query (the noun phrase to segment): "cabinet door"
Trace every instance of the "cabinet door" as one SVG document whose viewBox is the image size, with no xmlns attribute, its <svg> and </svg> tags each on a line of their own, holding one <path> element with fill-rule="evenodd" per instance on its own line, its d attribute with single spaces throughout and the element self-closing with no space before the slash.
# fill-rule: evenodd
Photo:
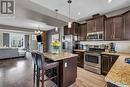
<svg viewBox="0 0 130 87">
<path fill-rule="evenodd" d="M 78 34 L 79 24 L 75 22 L 72 24 L 72 32 L 71 30 L 72 34 L 72 35 L 77 36 Z"/>
<path fill-rule="evenodd" d="M 72 27 L 70 28 L 67 27 L 69 26 L 64 26 L 64 35 L 72 35 L 77 36 L 79 24 L 75 22 L 73 24 L 72 22 Z"/>
<path fill-rule="evenodd" d="M 45 31 L 43 32 L 42 33 L 42 40 L 43 48 L 43 52 L 47 52 L 47 43 L 46 45 L 47 41 L 47 37 L 45 36 L 47 36 L 47 32 Z"/>
<path fill-rule="evenodd" d="M 60 72 L 60 75 L 63 75 L 63 80 L 61 79 L 59 80 L 64 82 L 60 82 L 60 84 L 64 84 L 59 86 L 60 87 L 67 87 L 71 85 L 71 84 L 75 82 L 77 75 L 77 57 L 73 57 L 71 58 L 70 58 L 63 60 L 63 64 L 62 61 L 60 61 L 61 65 L 63 65 L 63 67 L 61 66 L 59 67 L 63 68 L 61 70 L 63 69 L 64 70 Z"/>
<path fill-rule="evenodd" d="M 84 52 L 80 52 L 76 51 L 73 53 L 78 54 L 77 62 L 77 66 L 81 67 L 82 69 L 84 66 Z"/>
<path fill-rule="evenodd" d="M 69 35 L 70 33 L 69 28 L 68 30 L 68 26 L 64 26 L 64 35 Z"/>
<path fill-rule="evenodd" d="M 113 28 L 113 19 L 110 18 L 106 20 L 105 23 L 105 40 L 107 40 L 108 41 L 113 39 L 113 30 L 112 32 Z"/>
<path fill-rule="evenodd" d="M 123 24 L 122 16 L 117 16 L 119 17 L 115 17 L 113 18 L 113 22 L 114 26 L 113 24 L 114 29 L 114 31 L 113 29 L 114 35 L 113 40 L 122 40 L 123 29 L 122 22 Z"/>
<path fill-rule="evenodd" d="M 130 11 L 128 12 L 126 14 L 125 13 L 123 17 L 124 23 L 124 40 L 130 40 Z"/>
<path fill-rule="evenodd" d="M 87 33 L 91 33 L 96 31 L 95 22 L 95 20 L 89 20 L 91 21 L 87 21 Z"/>
<path fill-rule="evenodd" d="M 114 63 L 115 63 L 119 56 L 113 55 L 111 55 L 110 63 L 108 64 L 110 64 L 109 69 L 111 69 Z"/>
<path fill-rule="evenodd" d="M 107 87 L 120 87 L 116 85 L 109 82 L 107 82 Z"/>
<path fill-rule="evenodd" d="M 109 71 L 109 66 L 110 56 L 108 55 L 102 55 L 101 59 L 102 57 L 101 62 L 101 71 L 103 75 L 106 75 Z"/>
<path fill-rule="evenodd" d="M 100 17 L 96 19 L 95 20 L 96 32 L 104 31 L 104 17 Z"/>
<path fill-rule="evenodd" d="M 80 27 L 80 40 L 86 40 L 87 32 L 87 24 L 85 23 L 86 24 L 81 24 Z"/>
</svg>

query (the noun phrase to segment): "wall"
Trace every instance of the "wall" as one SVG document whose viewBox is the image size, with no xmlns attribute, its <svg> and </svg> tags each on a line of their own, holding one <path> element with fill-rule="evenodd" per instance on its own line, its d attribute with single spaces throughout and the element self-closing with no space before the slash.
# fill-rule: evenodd
<svg viewBox="0 0 130 87">
<path fill-rule="evenodd" d="M 80 44 L 84 44 L 87 45 L 85 44 L 91 45 L 95 45 L 108 44 L 112 42 L 116 44 L 116 50 L 117 52 L 121 52 L 130 53 L 130 41 L 81 41 Z"/>
<path fill-rule="evenodd" d="M 52 35 L 57 34 L 59 33 L 54 30 L 56 29 L 51 30 L 47 31 L 47 51 L 50 52 L 51 52 L 51 45 L 52 39 Z"/>
<path fill-rule="evenodd" d="M 59 41 L 62 42 L 63 32 L 63 27 L 59 28 L 59 31 L 57 32 L 56 33 L 55 29 L 47 31 L 47 51 L 51 52 L 51 44 L 52 40 L 51 42 L 52 38 L 52 35 L 57 34 L 59 34 Z M 62 50 L 62 44 L 60 47 L 60 53 Z"/>
<path fill-rule="evenodd" d="M 4 46 L 3 45 L 3 32 L 0 32 L 0 47 Z"/>
</svg>

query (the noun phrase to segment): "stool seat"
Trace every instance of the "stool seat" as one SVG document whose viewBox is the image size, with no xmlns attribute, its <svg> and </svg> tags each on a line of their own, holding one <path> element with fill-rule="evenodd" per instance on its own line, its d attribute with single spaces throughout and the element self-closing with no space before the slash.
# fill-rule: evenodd
<svg viewBox="0 0 130 87">
<path fill-rule="evenodd" d="M 59 66 L 59 62 L 55 62 L 51 63 L 46 63 L 44 69 L 46 70 L 54 68 L 58 66 Z"/>
</svg>

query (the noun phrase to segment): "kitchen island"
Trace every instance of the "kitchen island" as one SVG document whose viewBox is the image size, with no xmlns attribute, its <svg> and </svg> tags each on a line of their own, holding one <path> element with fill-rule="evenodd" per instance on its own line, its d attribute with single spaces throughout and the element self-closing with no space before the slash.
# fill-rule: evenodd
<svg viewBox="0 0 130 87">
<path fill-rule="evenodd" d="M 59 83 L 60 86 L 58 87 L 67 87 L 71 85 L 76 81 L 77 75 L 77 59 L 78 55 L 77 54 L 67 53 L 63 52 L 63 53 L 56 54 L 48 53 L 44 53 L 44 57 L 50 60 L 59 62 L 59 75 L 60 73 L 59 77 L 59 81 L 60 85 Z"/>
</svg>

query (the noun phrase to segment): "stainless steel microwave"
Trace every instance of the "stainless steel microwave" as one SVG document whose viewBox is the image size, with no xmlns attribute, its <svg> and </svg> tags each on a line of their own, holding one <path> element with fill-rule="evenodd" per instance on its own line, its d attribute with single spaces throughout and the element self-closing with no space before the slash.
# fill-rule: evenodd
<svg viewBox="0 0 130 87">
<path fill-rule="evenodd" d="M 100 41 L 104 40 L 104 34 L 102 30 L 101 32 L 99 32 L 87 33 L 87 40 L 92 41 Z"/>
</svg>

